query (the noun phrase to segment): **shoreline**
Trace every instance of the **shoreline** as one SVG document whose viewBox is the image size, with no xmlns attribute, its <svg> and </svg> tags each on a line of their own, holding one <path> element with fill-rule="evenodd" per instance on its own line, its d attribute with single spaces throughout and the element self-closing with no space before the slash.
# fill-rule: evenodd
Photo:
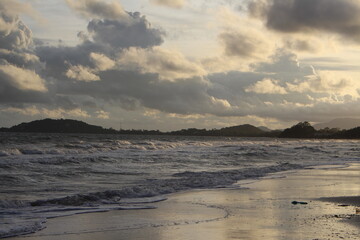
<svg viewBox="0 0 360 240">
<path fill-rule="evenodd" d="M 171 194 L 166 201 L 150 204 L 157 209 L 139 210 L 126 210 L 84 214 L 58 218 L 48 220 L 46 229 L 33 234 L 15 237 L 7 239 L 15 240 L 36 239 L 40 240 L 77 239 L 148 239 L 152 240 L 175 239 L 223 240 L 228 239 L 295 239 L 338 239 L 342 237 L 346 239 L 357 239 L 360 232 L 359 216 L 355 214 L 356 206 L 338 206 L 346 200 L 358 200 L 360 182 L 358 175 L 360 164 L 352 164 L 348 167 L 336 168 L 321 168 L 307 169 L 271 174 L 257 181 L 240 181 L 236 185 L 244 188 L 201 190 L 195 190 Z M 306 205 L 292 204 L 293 201 L 304 201 Z"/>
</svg>

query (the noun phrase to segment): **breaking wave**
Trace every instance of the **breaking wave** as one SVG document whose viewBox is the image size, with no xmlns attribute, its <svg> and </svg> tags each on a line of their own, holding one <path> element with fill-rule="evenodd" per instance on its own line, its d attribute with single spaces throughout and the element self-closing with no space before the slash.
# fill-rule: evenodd
<svg viewBox="0 0 360 240">
<path fill-rule="evenodd" d="M 211 188 L 228 186 L 240 180 L 264 177 L 266 174 L 302 168 L 302 165 L 290 164 L 283 164 L 274 166 L 258 168 L 252 168 L 237 170 L 231 170 L 215 172 L 186 172 L 174 174 L 172 179 L 161 179 L 147 180 L 147 184 L 136 186 L 128 187 L 118 190 L 107 190 L 102 192 L 98 192 L 85 194 L 78 194 L 59 198 L 43 200 L 38 200 L 30 203 L 33 206 L 55 205 L 78 206 L 90 203 L 117 203 L 120 199 L 127 198 L 139 198 L 152 197 L 192 189 Z"/>
</svg>

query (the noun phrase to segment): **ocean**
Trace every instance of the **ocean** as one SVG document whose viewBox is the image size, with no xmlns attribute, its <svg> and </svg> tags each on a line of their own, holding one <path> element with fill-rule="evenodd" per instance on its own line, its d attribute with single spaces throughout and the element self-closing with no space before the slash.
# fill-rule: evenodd
<svg viewBox="0 0 360 240">
<path fill-rule="evenodd" d="M 248 179 L 258 179 L 272 173 L 321 165 L 332 165 L 359 162 L 360 158 L 359 140 L 316 140 L 257 138 L 201 137 L 166 136 L 59 134 L 20 133 L 0 133 L 0 238 L 27 234 L 45 229 L 47 219 L 76 214 L 114 210 L 143 209 L 152 208 L 151 203 L 166 200 L 166 194 L 195 189 L 226 188 L 239 188 L 238 181 Z"/>
</svg>

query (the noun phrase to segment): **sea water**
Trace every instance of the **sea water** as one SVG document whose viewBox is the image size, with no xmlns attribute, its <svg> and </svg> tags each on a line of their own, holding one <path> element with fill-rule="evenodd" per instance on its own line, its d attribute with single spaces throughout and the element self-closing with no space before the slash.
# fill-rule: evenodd
<svg viewBox="0 0 360 240">
<path fill-rule="evenodd" d="M 0 133 L 0 238 L 25 234 L 38 231 L 46 227 L 46 219 L 75 214 L 113 210 L 153 208 L 150 203 L 167 199 L 166 194 L 193 189 L 203 189 L 223 187 L 240 187 L 233 184 L 240 180 L 257 179 L 271 173 L 319 165 L 343 164 L 360 161 L 360 149 L 358 140 L 312 140 L 261 138 L 195 137 L 164 136 L 61 134 Z"/>
</svg>

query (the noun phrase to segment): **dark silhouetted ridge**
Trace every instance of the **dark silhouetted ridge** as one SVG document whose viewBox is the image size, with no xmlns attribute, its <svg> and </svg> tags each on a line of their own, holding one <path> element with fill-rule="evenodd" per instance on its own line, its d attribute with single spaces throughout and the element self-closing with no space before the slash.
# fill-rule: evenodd
<svg viewBox="0 0 360 240">
<path fill-rule="evenodd" d="M 360 139 L 360 127 L 358 127 L 348 130 L 339 131 L 335 136 L 338 138 L 355 139 Z"/>
<path fill-rule="evenodd" d="M 249 124 L 247 124 L 243 125 L 235 126 L 223 128 L 219 130 L 215 130 L 218 131 L 220 135 L 226 136 L 243 136 L 250 137 L 263 136 L 265 132 L 262 130 L 256 127 Z"/>
<path fill-rule="evenodd" d="M 91 125 L 81 121 L 68 119 L 44 119 L 42 120 L 38 120 L 27 123 L 22 123 L 9 128 L 0 128 L 0 132 L 22 132 L 45 133 L 79 133 L 102 134 L 118 134 L 141 135 L 167 135 L 190 136 L 215 136 L 238 137 L 269 137 L 292 138 L 301 138 L 354 139 L 360 139 L 360 127 L 347 130 L 341 130 L 337 128 L 326 128 L 317 130 L 308 122 L 301 122 L 283 131 L 278 130 L 270 131 L 265 131 L 257 127 L 248 124 L 209 130 L 192 128 L 169 132 L 162 132 L 158 130 L 122 130 L 118 131 L 111 128 L 107 129 L 99 126 Z"/>
<path fill-rule="evenodd" d="M 263 137 L 268 136 L 271 134 L 256 127 L 249 124 L 244 124 L 246 125 L 243 125 L 228 127 L 220 129 L 214 129 L 210 130 L 202 129 L 198 129 L 194 128 L 184 129 L 177 131 L 170 132 L 171 135 L 195 136 L 220 136 L 241 137 Z"/>
<path fill-rule="evenodd" d="M 295 125 L 290 128 L 284 130 L 279 136 L 279 137 L 284 138 L 312 138 L 315 136 L 316 130 L 307 122 L 301 122 L 296 125 Z"/>
<path fill-rule="evenodd" d="M 5 130 L 9 132 L 28 132 L 51 133 L 94 133 L 98 134 L 107 133 L 113 133 L 117 131 L 110 129 L 105 129 L 99 126 L 91 125 L 81 121 L 76 120 L 64 119 L 56 119 L 58 120 L 50 119 L 44 119 L 42 120 L 38 120 L 27 123 L 22 123 Z"/>
</svg>

